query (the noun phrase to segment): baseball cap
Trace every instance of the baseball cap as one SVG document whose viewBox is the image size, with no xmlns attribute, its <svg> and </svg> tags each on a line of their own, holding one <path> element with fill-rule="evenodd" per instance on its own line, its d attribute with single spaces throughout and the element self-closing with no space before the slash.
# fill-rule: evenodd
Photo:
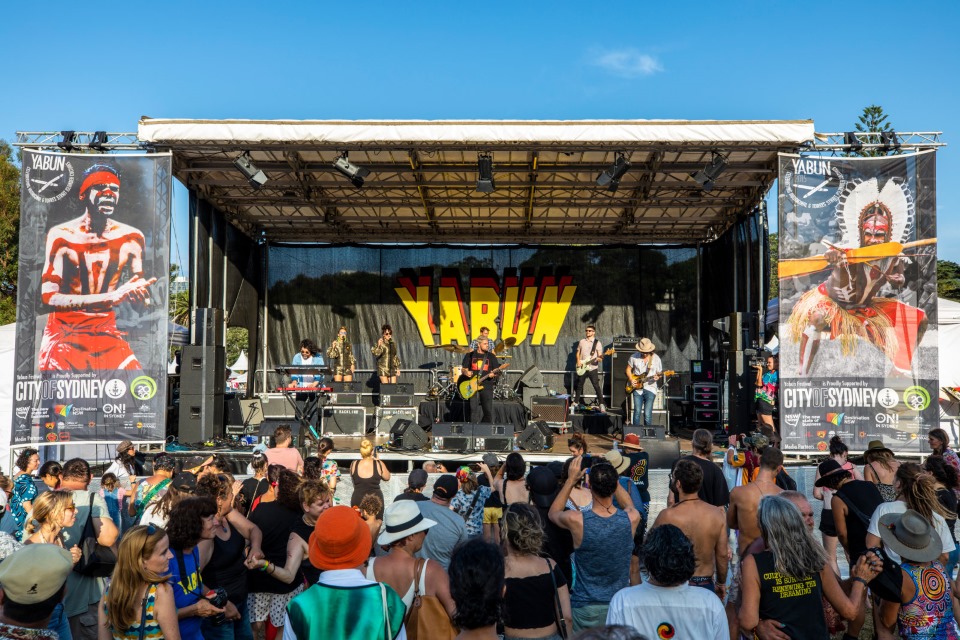
<svg viewBox="0 0 960 640">
<path fill-rule="evenodd" d="M 428 479 L 428 475 L 426 471 L 421 468 L 412 470 L 408 477 L 408 487 L 415 489 L 423 488 L 426 484 Z"/>
<path fill-rule="evenodd" d="M 173 487 L 179 491 L 187 493 L 191 493 L 196 489 L 197 481 L 196 475 L 190 472 L 184 471 L 176 474 L 173 478 L 171 484 Z"/>
<path fill-rule="evenodd" d="M 50 544 L 34 544 L 25 546 L 6 558 L 0 565 L 0 581 L 6 597 L 16 603 L 26 605 L 40 603 L 56 594 L 64 584 L 73 567 L 71 554 L 61 547 Z"/>
<path fill-rule="evenodd" d="M 436 480 L 433 491 L 434 495 L 443 500 L 450 500 L 455 496 L 459 488 L 459 483 L 454 475 L 446 474 Z"/>
</svg>

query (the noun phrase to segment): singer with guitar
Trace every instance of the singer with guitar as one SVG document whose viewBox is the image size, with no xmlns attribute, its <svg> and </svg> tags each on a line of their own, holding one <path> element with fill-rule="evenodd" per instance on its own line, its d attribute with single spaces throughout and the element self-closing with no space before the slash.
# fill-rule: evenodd
<svg viewBox="0 0 960 640">
<path fill-rule="evenodd" d="M 397 349 L 397 345 L 393 338 L 393 334 L 392 327 L 388 324 L 382 325 L 382 336 L 371 350 L 377 361 L 377 373 L 381 383 L 385 384 L 392 383 L 397 383 L 398 374 L 400 367 L 400 361 Z"/>
<path fill-rule="evenodd" d="M 587 404 L 583 396 L 583 391 L 586 379 L 590 380 L 596 396 L 596 401 L 600 408 L 601 412 L 606 412 L 601 385 L 599 379 L 599 364 L 605 355 L 602 345 L 596 335 L 596 329 L 594 325 L 587 325 L 585 329 L 585 337 L 578 342 L 576 353 L 576 369 L 574 387 L 574 395 L 576 402 L 582 405 Z M 609 352 L 612 356 L 612 348 Z"/>
<path fill-rule="evenodd" d="M 333 367 L 333 379 L 337 382 L 348 382 L 352 381 L 355 370 L 355 359 L 352 352 L 352 346 L 347 336 L 347 330 L 345 326 L 340 326 L 337 338 L 333 341 L 327 351 L 327 356 L 330 360 Z"/>
<path fill-rule="evenodd" d="M 626 369 L 627 378 L 632 382 L 643 384 L 633 384 L 634 389 L 632 393 L 633 406 L 632 421 L 633 425 L 651 426 L 653 421 L 652 414 L 654 401 L 658 390 L 657 383 L 663 373 L 662 363 L 660 357 L 654 353 L 656 348 L 650 339 L 642 338 L 635 346 L 638 353 L 634 353 L 629 359 Z"/>
<path fill-rule="evenodd" d="M 462 362 L 462 377 L 461 382 L 476 379 L 480 382 L 481 388 L 468 397 L 462 393 L 469 402 L 469 420 L 477 423 L 478 411 L 478 405 L 482 412 L 482 416 L 479 422 L 488 423 L 493 423 L 493 405 L 494 385 L 492 381 L 499 373 L 501 366 L 497 358 L 490 349 L 489 339 L 481 336 L 478 340 L 477 349 L 465 355 Z M 491 380 L 485 385 L 484 380 Z"/>
</svg>

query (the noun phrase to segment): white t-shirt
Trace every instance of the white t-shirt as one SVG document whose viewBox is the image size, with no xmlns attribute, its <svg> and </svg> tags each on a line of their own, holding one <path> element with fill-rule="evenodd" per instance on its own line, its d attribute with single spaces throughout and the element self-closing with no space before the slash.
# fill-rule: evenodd
<svg viewBox="0 0 960 640">
<path fill-rule="evenodd" d="M 643 389 L 651 392 L 655 394 L 659 392 L 658 382 L 652 378 L 655 376 L 662 373 L 663 369 L 660 357 L 654 353 L 651 357 L 649 361 L 644 361 L 643 354 L 636 352 L 628 360 L 632 373 L 636 376 L 647 374 L 648 376 L 643 385 Z"/>
<path fill-rule="evenodd" d="M 620 589 L 611 600 L 605 624 L 623 624 L 634 628 L 647 638 L 669 637 L 674 638 L 688 638 L 700 640 L 729 640 L 729 631 L 722 601 L 713 593 L 704 588 L 685 584 L 675 587 L 661 587 L 645 582 L 639 585 Z"/>
<path fill-rule="evenodd" d="M 868 533 L 879 537 L 879 520 L 883 515 L 904 513 L 907 509 L 906 503 L 899 501 L 881 503 L 873 512 L 868 529 Z M 942 541 L 942 553 L 949 553 L 954 550 L 956 546 L 951 535 L 944 518 L 934 512 L 933 517 L 935 528 Z M 901 563 L 901 557 L 894 551 L 885 545 L 884 549 L 889 557 L 896 563 Z"/>
<path fill-rule="evenodd" d="M 131 477 L 125 466 L 120 461 L 115 459 L 106 470 L 105 473 L 112 473 L 116 475 L 121 487 L 129 491 L 132 487 L 131 482 Z"/>
</svg>

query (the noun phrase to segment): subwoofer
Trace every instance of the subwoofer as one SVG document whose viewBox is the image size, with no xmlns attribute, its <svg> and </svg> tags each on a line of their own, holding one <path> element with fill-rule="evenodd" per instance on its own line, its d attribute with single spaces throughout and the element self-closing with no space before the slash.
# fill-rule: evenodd
<svg viewBox="0 0 960 640">
<path fill-rule="evenodd" d="M 518 436 L 517 441 L 519 448 L 529 451 L 541 451 L 552 450 L 554 442 L 554 434 L 552 430 L 545 421 L 540 420 L 538 421 L 531 421 L 522 433 Z"/>
<path fill-rule="evenodd" d="M 401 418 L 396 420 L 390 428 L 388 444 L 392 448 L 406 450 L 418 450 L 423 448 L 428 444 L 430 437 L 415 421 Z"/>
<path fill-rule="evenodd" d="M 475 451 L 511 452 L 513 448 L 514 434 L 514 429 L 512 424 L 497 424 L 479 423 L 473 425 L 473 442 L 470 448 Z"/>
<path fill-rule="evenodd" d="M 470 423 L 437 423 L 432 426 L 433 443 L 432 447 L 434 451 L 453 451 L 462 452 L 470 450 L 473 445 L 473 429 L 474 425 Z"/>
</svg>

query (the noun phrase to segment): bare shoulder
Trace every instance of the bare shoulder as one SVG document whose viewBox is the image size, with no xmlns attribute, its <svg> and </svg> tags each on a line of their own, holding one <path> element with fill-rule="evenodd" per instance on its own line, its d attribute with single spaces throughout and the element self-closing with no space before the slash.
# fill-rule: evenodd
<svg viewBox="0 0 960 640">
<path fill-rule="evenodd" d="M 171 585 L 166 582 L 158 583 L 156 586 L 157 597 L 166 599 L 167 598 L 173 599 L 173 591 Z"/>
</svg>

